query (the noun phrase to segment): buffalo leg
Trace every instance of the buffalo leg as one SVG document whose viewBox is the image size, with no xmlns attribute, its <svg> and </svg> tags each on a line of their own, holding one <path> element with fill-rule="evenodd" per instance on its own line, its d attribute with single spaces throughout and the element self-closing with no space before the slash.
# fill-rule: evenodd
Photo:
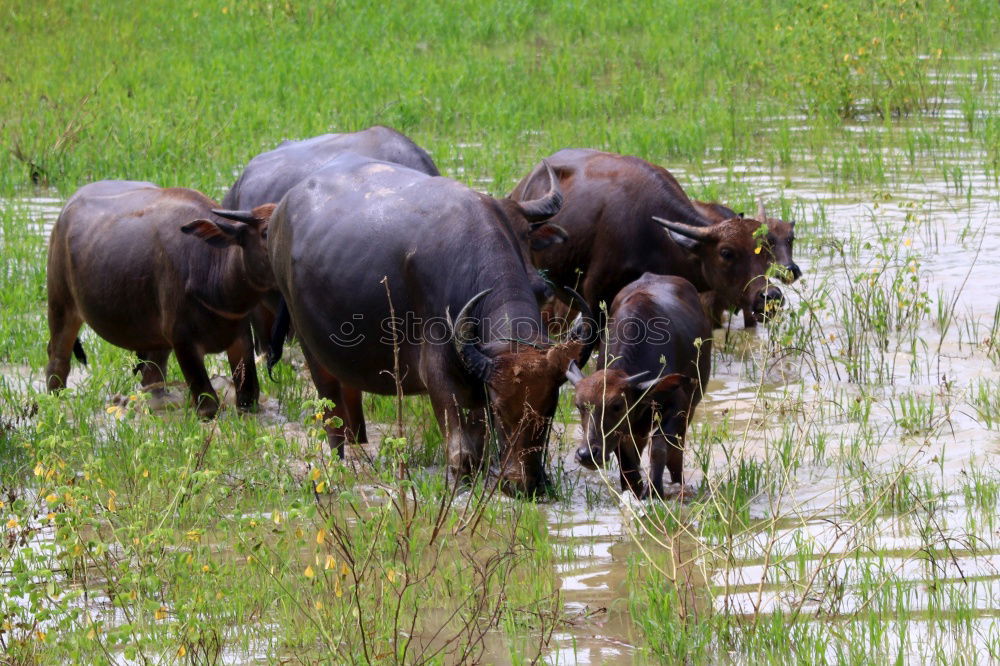
<svg viewBox="0 0 1000 666">
<path fill-rule="evenodd" d="M 354 443 L 367 443 L 368 441 L 363 411 L 362 391 L 346 384 L 341 384 L 341 392 L 347 416 L 346 422 L 349 431 L 349 435 L 352 439 Z"/>
<path fill-rule="evenodd" d="M 347 408 L 344 404 L 343 388 L 341 382 L 324 368 L 303 345 L 302 350 L 312 379 L 319 397 L 332 401 L 334 405 L 332 409 L 326 408 L 323 413 L 324 425 L 331 451 L 335 451 L 342 460 L 345 456 L 344 444 L 346 439 L 348 418 L 349 414 Z M 341 420 L 339 425 L 332 424 L 333 416 Z"/>
<path fill-rule="evenodd" d="M 617 449 L 620 472 L 620 485 L 623 492 L 630 491 L 637 497 L 644 497 L 644 486 L 641 471 L 641 446 L 630 437 L 623 440 Z"/>
<path fill-rule="evenodd" d="M 83 321 L 75 309 L 60 307 L 54 307 L 50 302 L 48 321 L 50 333 L 50 338 L 48 346 L 48 363 L 46 367 L 47 388 L 51 392 L 65 387 L 70 368 L 70 358 Z"/>
<path fill-rule="evenodd" d="M 248 321 L 243 334 L 239 335 L 227 350 L 227 354 L 232 373 L 236 394 L 236 406 L 241 411 L 252 411 L 256 409 L 259 398 L 259 386 L 255 362 L 253 343 Z"/>
<path fill-rule="evenodd" d="M 136 368 L 141 375 L 140 384 L 143 389 L 152 389 L 153 395 L 160 395 L 165 391 L 166 381 L 166 370 L 170 349 L 141 352 L 136 353 L 140 361 Z"/>
<path fill-rule="evenodd" d="M 210 419 L 215 416 L 219 408 L 219 402 L 217 394 L 212 386 L 203 362 L 203 354 L 195 346 L 188 343 L 180 343 L 173 348 L 176 358 L 190 390 L 193 401 L 201 418 Z"/>
<path fill-rule="evenodd" d="M 683 463 L 684 443 L 683 436 L 675 435 L 667 435 L 658 431 L 653 435 L 651 447 L 650 462 L 650 469 L 652 490 L 662 497 L 663 491 L 663 473 L 665 466 L 670 475 L 672 483 L 681 483 L 683 474 Z"/>
<path fill-rule="evenodd" d="M 447 448 L 448 472 L 457 484 L 469 480 L 482 471 L 484 448 L 487 431 L 485 409 L 465 409 L 456 404 L 454 395 L 447 391 L 442 391 L 440 395 L 436 392 L 431 394 L 431 399 L 441 430 L 444 435 Z"/>
</svg>

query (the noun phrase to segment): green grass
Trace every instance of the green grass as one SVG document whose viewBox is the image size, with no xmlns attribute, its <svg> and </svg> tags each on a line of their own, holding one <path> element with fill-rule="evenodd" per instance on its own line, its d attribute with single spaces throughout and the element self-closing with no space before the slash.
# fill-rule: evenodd
<svg viewBox="0 0 1000 666">
<path fill-rule="evenodd" d="M 101 178 L 136 178 L 218 192 L 230 184 L 233 170 L 258 152 L 284 138 L 386 123 L 414 136 L 450 174 L 462 167 L 466 181 L 488 179 L 487 188 L 503 193 L 543 155 L 566 146 L 597 146 L 663 161 L 712 157 L 724 163 L 753 155 L 783 166 L 817 158 L 832 176 L 849 180 L 882 177 L 876 156 L 830 150 L 830 136 L 838 133 L 844 119 L 877 118 L 872 127 L 892 129 L 899 118 L 933 112 L 944 86 L 940 74 L 974 72 L 977 95 L 995 83 L 974 60 L 946 62 L 945 58 L 992 46 L 996 4 L 983 0 L 964 3 L 836 2 L 824 3 L 754 1 L 736 4 L 715 0 L 697 4 L 665 2 L 621 7 L 595 2 L 426 2 L 399 8 L 359 2 L 150 2 L 138 8 L 112 3 L 66 2 L 13 2 L 3 8 L 7 29 L 0 45 L 1 188 L 8 192 L 35 179 L 68 192 L 84 182 Z M 996 136 L 995 123 L 971 120 L 968 134 L 978 142 Z M 804 136 L 790 132 L 804 114 L 815 130 Z M 914 151 L 932 153 L 941 138 L 931 136 Z"/>
<path fill-rule="evenodd" d="M 367 3 L 229 2 L 14 2 L 0 8 L 0 518 L 0 663 L 164 661 L 530 662 L 557 649 L 609 660 L 608 645 L 629 645 L 625 660 L 754 663 L 987 662 L 1000 658 L 1000 642 L 989 611 L 1000 600 L 996 511 L 1000 474 L 992 461 L 1000 412 L 1000 303 L 996 302 L 990 219 L 1000 201 L 1000 65 L 994 53 L 1000 6 L 988 1 L 668 2 L 622 6 L 593 2 Z M 39 391 L 45 359 L 45 242 L 35 196 L 62 198 L 87 181 L 105 178 L 145 179 L 221 194 L 250 157 L 286 138 L 358 129 L 377 122 L 395 126 L 429 149 L 445 174 L 492 193 L 505 194 L 542 156 L 564 147 L 598 147 L 646 157 L 675 170 L 690 194 L 754 212 L 757 193 L 796 226 L 796 258 L 806 277 L 788 288 L 789 305 L 763 332 L 717 331 L 712 388 L 690 433 L 685 468 L 698 487 L 693 501 L 638 505 L 617 494 L 617 474 L 580 473 L 564 455 L 575 446 L 571 394 L 563 393 L 549 457 L 555 496 L 545 503 L 502 500 L 483 482 L 456 495 L 444 481 L 442 438 L 426 398 L 406 398 L 400 438 L 394 398 L 366 396 L 370 433 L 388 434 L 375 451 L 344 466 L 324 451 L 314 392 L 295 352 L 262 385 L 268 400 L 261 414 L 200 422 L 189 408 L 152 412 L 130 372 L 134 358 L 83 330 L 91 367 L 58 397 Z M 612 521 L 622 525 L 603 556 L 587 555 L 593 540 L 556 530 Z M 575 573 L 607 592 L 560 588 Z M 224 360 L 212 358 L 210 373 L 228 375 Z"/>
</svg>

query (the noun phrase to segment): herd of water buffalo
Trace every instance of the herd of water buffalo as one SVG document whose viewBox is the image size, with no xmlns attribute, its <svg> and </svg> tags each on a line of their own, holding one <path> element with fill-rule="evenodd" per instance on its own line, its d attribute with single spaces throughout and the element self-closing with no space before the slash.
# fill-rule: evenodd
<svg viewBox="0 0 1000 666">
<path fill-rule="evenodd" d="M 711 371 L 711 333 L 726 311 L 743 311 L 745 326 L 752 326 L 783 298 L 766 277 L 769 271 L 790 282 L 801 274 L 792 258 L 793 224 L 767 216 L 762 201 L 754 220 L 717 203 L 693 202 L 667 170 L 638 158 L 591 150 L 563 150 L 540 162 L 506 198 L 494 198 L 441 175 L 427 152 L 393 129 L 378 127 L 287 142 L 252 159 L 220 205 L 197 191 L 132 181 L 101 181 L 81 187 L 64 206 L 51 234 L 47 271 L 49 341 L 46 373 L 49 391 L 65 387 L 72 357 L 87 362 L 78 334 L 84 322 L 109 343 L 137 352 L 142 386 L 161 392 L 169 353 L 174 351 L 200 416 L 212 418 L 220 405 L 202 360 L 206 353 L 227 352 L 240 410 L 254 410 L 260 395 L 254 351 L 269 351 L 269 365 L 278 359 L 286 335 L 296 335 L 318 395 L 335 403 L 326 421 L 329 444 L 343 457 L 345 441 L 367 442 L 360 394 L 428 394 L 446 442 L 449 472 L 461 480 L 496 465 L 505 492 L 533 494 L 545 486 L 544 455 L 560 386 L 567 380 L 574 385 L 584 436 L 575 457 L 584 467 L 603 465 L 611 452 L 618 458 L 623 491 L 662 494 L 664 466 L 673 482 L 681 482 L 685 431 Z M 650 440 L 650 477 L 644 484 L 638 459 Z M 587 376 L 580 370 L 598 346 L 598 370 Z M 497 441 L 498 455 L 486 455 L 487 441 Z"/>
</svg>

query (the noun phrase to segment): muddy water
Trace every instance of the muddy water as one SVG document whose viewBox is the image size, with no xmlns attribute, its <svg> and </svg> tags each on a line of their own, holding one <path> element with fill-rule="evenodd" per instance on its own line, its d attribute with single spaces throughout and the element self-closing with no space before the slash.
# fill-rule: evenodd
<svg viewBox="0 0 1000 666">
<path fill-rule="evenodd" d="M 882 515 L 871 525 L 859 527 L 846 516 L 857 486 L 844 470 L 842 449 L 858 432 L 841 405 L 861 392 L 837 360 L 792 357 L 757 376 L 747 370 L 755 350 L 767 343 L 768 331 L 742 332 L 739 321 L 717 334 L 715 368 L 692 435 L 693 450 L 710 425 L 728 418 L 732 435 L 726 447 L 708 449 L 708 477 L 724 477 L 741 460 L 768 461 L 785 424 L 774 414 L 764 417 L 768 404 L 791 404 L 801 433 L 828 439 L 825 456 L 806 446 L 801 463 L 779 493 L 759 496 L 750 513 L 768 525 L 738 544 L 729 565 L 710 564 L 715 609 L 746 615 L 798 609 L 844 619 L 868 602 L 858 579 L 859 543 L 901 582 L 912 584 L 905 607 L 914 614 L 904 653 L 915 659 L 935 640 L 947 650 L 952 637 L 934 637 L 934 624 L 920 615 L 944 593 L 961 596 L 973 617 L 972 650 L 981 654 L 1000 600 L 1000 548 L 993 525 L 968 527 L 976 511 L 961 495 L 972 469 L 997 474 L 1000 432 L 985 425 L 967 398 L 979 380 L 1000 380 L 1000 370 L 981 345 L 1000 301 L 1000 226 L 992 223 L 1000 207 L 1000 188 L 981 168 L 984 157 L 970 144 L 960 154 L 932 159 L 921 158 L 877 187 L 843 184 L 809 160 L 796 160 L 794 168 L 783 169 L 750 162 L 717 169 L 697 169 L 666 163 L 682 183 L 707 184 L 730 180 L 746 183 L 769 202 L 781 197 L 791 202 L 798 223 L 796 257 L 805 274 L 801 282 L 784 290 L 792 306 L 821 289 L 834 289 L 850 278 L 840 258 L 825 249 L 830 241 L 891 235 L 919 260 L 920 284 L 933 301 L 954 301 L 955 322 L 943 333 L 930 315 L 919 324 L 919 337 L 925 344 L 914 350 L 889 344 L 890 380 L 865 389 L 873 396 L 870 424 L 883 435 L 864 452 L 864 462 L 877 474 L 890 474 L 902 465 L 918 475 L 932 475 L 943 499 L 936 515 L 936 564 L 927 564 L 928 548 L 915 515 Z M 572 456 L 578 431 L 573 423 L 556 430 L 553 446 L 569 477 L 570 497 L 543 507 L 560 561 L 556 566 L 566 621 L 553 637 L 548 663 L 632 663 L 642 639 L 628 614 L 627 564 L 630 557 L 642 557 L 638 545 L 658 547 L 636 531 L 634 516 L 644 508 L 616 496 L 614 470 L 606 477 L 577 468 Z M 778 555 L 800 552 L 805 539 L 816 560 L 833 558 L 824 573 L 839 579 L 845 592 L 834 600 L 821 594 L 807 600 L 795 591 L 796 572 L 775 564 Z M 937 428 L 914 436 L 898 428 L 895 406 L 900 395 L 939 396 Z M 956 101 L 943 100 L 939 117 L 919 121 L 927 131 L 964 137 L 965 120 Z M 53 197 L 19 201 L 29 209 L 40 233 L 47 234 L 62 202 Z M 832 311 L 817 314 L 834 350 L 845 333 Z M 850 257 L 853 270 L 876 262 L 877 244 Z M 4 381 L 38 383 L 38 373 L 7 368 Z M 859 124 L 851 128 L 859 144 L 882 131 L 876 124 Z M 685 474 L 695 485 L 705 480 L 690 453 Z M 887 149 L 887 164 L 897 160 Z M 70 385 L 82 376 L 75 370 Z M 844 151 L 855 146 L 845 139 Z"/>
<path fill-rule="evenodd" d="M 746 356 L 736 352 L 717 355 L 708 395 L 700 407 L 693 439 L 698 440 L 698 427 L 728 418 L 735 436 L 725 451 L 720 447 L 710 452 L 709 476 L 724 475 L 743 459 L 767 460 L 781 434 L 780 416 L 761 421 L 766 404 L 795 403 L 801 426 L 828 439 L 827 454 L 814 463 L 809 445 L 800 466 L 778 496 L 761 495 L 752 505 L 751 514 L 771 524 L 748 538 L 735 555 L 735 565 L 716 568 L 712 580 L 716 610 L 742 614 L 798 610 L 846 620 L 869 601 L 857 572 L 877 559 L 879 571 L 910 587 L 904 605 L 913 618 L 907 639 L 889 642 L 909 659 L 922 659 L 936 650 L 990 658 L 986 643 L 995 633 L 996 608 L 1000 608 L 1000 542 L 992 525 L 969 526 L 980 512 L 961 496 L 974 469 L 997 476 L 1000 431 L 987 427 L 967 398 L 979 381 L 1000 379 L 1000 369 L 981 346 L 1000 302 L 1000 225 L 991 223 L 1000 210 L 1000 187 L 981 167 L 983 157 L 968 150 L 959 156 L 920 160 L 884 185 L 873 187 L 838 185 L 807 160 L 786 171 L 751 162 L 720 169 L 695 170 L 669 165 L 682 184 L 740 180 L 772 202 L 780 196 L 792 203 L 798 221 L 796 259 L 806 275 L 797 285 L 785 289 L 792 303 L 850 279 L 839 258 L 818 249 L 832 239 L 862 238 L 874 242 L 851 259 L 854 268 L 876 264 L 879 233 L 892 236 L 918 259 L 921 287 L 931 298 L 931 314 L 920 323 L 917 337 L 926 344 L 915 351 L 889 344 L 890 381 L 865 389 L 875 395 L 869 425 L 883 435 L 862 457 L 876 475 L 904 467 L 913 475 L 930 477 L 943 498 L 934 513 L 934 545 L 929 549 L 916 517 L 905 512 L 884 516 L 863 529 L 844 517 L 856 489 L 838 462 L 837 445 L 850 440 L 853 430 L 843 408 L 832 405 L 860 392 L 837 362 L 824 361 L 816 379 L 816 361 L 794 360 L 761 377 L 748 377 Z M 614 494 L 591 478 L 576 490 L 571 511 L 548 510 L 553 537 L 568 543 L 571 555 L 558 568 L 567 610 L 582 619 L 555 638 L 549 661 L 561 663 L 632 663 L 640 640 L 627 615 L 626 563 L 637 550 L 631 543 L 630 511 L 611 500 L 602 509 L 587 505 L 581 494 Z M 775 564 L 778 554 L 799 552 L 807 539 L 814 563 L 825 560 L 823 575 L 837 578 L 845 590 L 842 596 L 821 594 L 805 601 L 792 584 L 796 577 Z M 899 431 L 896 407 L 900 397 L 911 393 L 925 398 L 937 394 L 937 428 L 918 435 Z M 956 597 L 973 618 L 961 646 L 954 635 L 941 635 L 926 611 Z M 944 100 L 939 118 L 919 120 L 925 130 L 963 136 L 966 123 L 955 102 Z M 734 339 L 748 350 L 767 342 L 767 331 L 743 332 L 737 320 L 730 331 L 717 331 L 716 346 L 721 349 Z M 954 321 L 943 334 L 932 315 L 937 301 L 954 302 Z M 841 326 L 829 311 L 818 313 L 824 332 L 842 338 Z M 698 484 L 702 475 L 688 454 L 686 476 Z M 880 129 L 860 124 L 853 128 L 859 137 Z"/>
</svg>

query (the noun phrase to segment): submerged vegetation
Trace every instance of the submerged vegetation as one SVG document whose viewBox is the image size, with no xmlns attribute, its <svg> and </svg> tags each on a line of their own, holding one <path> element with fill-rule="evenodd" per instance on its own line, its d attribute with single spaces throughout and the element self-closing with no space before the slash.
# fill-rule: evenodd
<svg viewBox="0 0 1000 666">
<path fill-rule="evenodd" d="M 277 1 L 164 3 L 7 2 L 0 48 L 0 496 L 0 663 L 290 661 L 446 663 L 610 660 L 864 663 L 911 660 L 972 663 L 999 660 L 1000 553 L 996 517 L 1000 486 L 1000 305 L 995 288 L 1000 237 L 990 221 L 1000 203 L 1000 58 L 995 52 L 996 2 L 643 2 L 631 7 L 589 2 L 308 3 Z M 688 440 L 686 474 L 698 490 L 692 502 L 641 503 L 619 496 L 614 469 L 605 475 L 580 471 L 568 456 L 578 435 L 567 392 L 551 440 L 552 499 L 538 503 L 501 498 L 488 482 L 456 491 L 445 484 L 441 436 L 426 399 L 365 398 L 375 444 L 336 462 L 323 445 L 322 410 L 298 356 L 276 367 L 259 415 L 240 416 L 231 409 L 205 424 L 188 408 L 161 410 L 137 389 L 133 356 L 84 331 L 90 366 L 71 373 L 69 391 L 45 395 L 45 237 L 65 195 L 92 179 L 119 178 L 195 187 L 219 197 L 249 158 L 285 138 L 352 130 L 376 123 L 392 125 L 428 148 L 446 175 L 502 195 L 541 157 L 559 148 L 582 145 L 638 155 L 671 168 L 691 195 L 748 210 L 759 193 L 778 216 L 796 220 L 796 259 L 806 272 L 775 321 L 757 334 L 734 327 L 716 332 L 714 377 Z M 212 358 L 210 372 L 228 375 L 223 358 Z"/>
</svg>

